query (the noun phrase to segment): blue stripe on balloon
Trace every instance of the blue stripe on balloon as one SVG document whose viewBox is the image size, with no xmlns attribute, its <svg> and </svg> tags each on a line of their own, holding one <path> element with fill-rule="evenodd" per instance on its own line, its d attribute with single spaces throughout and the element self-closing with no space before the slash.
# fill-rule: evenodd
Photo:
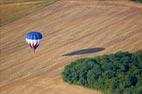
<svg viewBox="0 0 142 94">
<path fill-rule="evenodd" d="M 35 40 L 42 39 L 42 34 L 39 32 L 30 32 L 26 34 L 26 38 L 28 39 Z"/>
</svg>

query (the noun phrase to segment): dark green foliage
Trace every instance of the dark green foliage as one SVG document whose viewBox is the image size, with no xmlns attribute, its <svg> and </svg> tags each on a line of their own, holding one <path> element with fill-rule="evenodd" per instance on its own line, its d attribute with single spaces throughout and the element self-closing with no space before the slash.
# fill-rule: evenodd
<svg viewBox="0 0 142 94">
<path fill-rule="evenodd" d="M 142 0 L 132 0 L 130 1 L 134 1 L 142 3 Z"/>
<path fill-rule="evenodd" d="M 75 84 L 90 88 L 101 90 L 106 94 L 142 94 L 142 51 L 138 51 L 134 53 L 124 52 L 118 52 L 114 54 L 108 55 L 99 56 L 94 58 L 87 58 L 78 60 L 73 62 L 65 67 L 64 71 L 62 74 L 63 80 L 71 84 Z"/>
</svg>

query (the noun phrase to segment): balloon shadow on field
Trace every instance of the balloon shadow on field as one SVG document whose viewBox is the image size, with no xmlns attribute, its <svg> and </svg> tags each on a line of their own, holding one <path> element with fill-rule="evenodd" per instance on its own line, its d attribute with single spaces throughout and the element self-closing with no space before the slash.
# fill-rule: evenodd
<svg viewBox="0 0 142 94">
<path fill-rule="evenodd" d="M 79 51 L 74 51 L 70 53 L 65 54 L 62 56 L 69 56 L 78 55 L 89 54 L 98 52 L 104 50 L 106 48 L 86 48 L 88 49 L 77 50 Z"/>
</svg>

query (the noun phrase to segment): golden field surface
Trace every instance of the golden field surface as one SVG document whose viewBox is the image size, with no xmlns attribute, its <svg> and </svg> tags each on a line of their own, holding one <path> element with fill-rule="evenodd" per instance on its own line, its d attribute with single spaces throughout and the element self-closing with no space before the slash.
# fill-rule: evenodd
<svg viewBox="0 0 142 94">
<path fill-rule="evenodd" d="M 128 51 L 133 52 L 142 49 L 142 5 L 128 1 L 105 1 L 83 0 L 60 0 L 34 13 L 24 17 L 21 19 L 7 25 L 0 27 L 0 75 L 0 94 L 102 94 L 99 91 L 85 88 L 78 86 L 70 85 L 62 81 L 61 74 L 64 68 L 64 66 L 77 59 L 85 57 L 92 57 L 105 54 L 113 53 L 119 51 Z M 28 46 L 25 41 L 25 37 L 26 33 L 32 31 L 40 31 L 43 35 L 43 39 L 40 45 L 35 54 L 33 52 Z M 65 54 L 71 53 L 77 51 L 84 49 L 94 49 L 96 48 L 104 48 L 104 50 L 100 51 L 89 52 L 85 54 L 65 56 Z"/>
<path fill-rule="evenodd" d="M 14 21 L 30 14 L 42 8 L 47 5 L 52 3 L 56 1 L 57 0 L 0 0 L 0 11 L 1 9 L 0 14 L 0 26 L 1 26 L 5 25 Z"/>
</svg>

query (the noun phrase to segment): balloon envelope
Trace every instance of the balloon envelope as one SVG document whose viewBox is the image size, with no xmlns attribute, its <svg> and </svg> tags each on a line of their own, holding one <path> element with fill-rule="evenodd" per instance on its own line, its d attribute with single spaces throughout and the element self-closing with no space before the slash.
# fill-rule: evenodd
<svg viewBox="0 0 142 94">
<path fill-rule="evenodd" d="M 35 50 L 39 45 L 42 38 L 42 34 L 39 32 L 30 32 L 26 34 L 26 41 L 31 48 Z"/>
</svg>

